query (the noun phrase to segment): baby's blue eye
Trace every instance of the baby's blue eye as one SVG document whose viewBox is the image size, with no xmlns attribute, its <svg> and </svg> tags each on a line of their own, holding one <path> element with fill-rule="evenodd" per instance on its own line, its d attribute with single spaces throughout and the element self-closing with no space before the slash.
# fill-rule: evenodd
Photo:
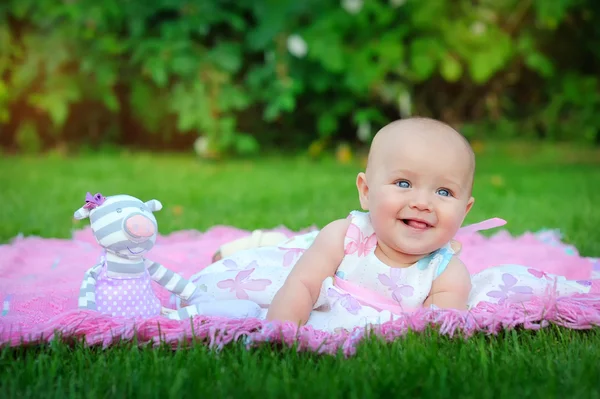
<svg viewBox="0 0 600 399">
<path fill-rule="evenodd" d="M 397 186 L 403 188 L 410 188 L 410 183 L 404 180 L 396 182 L 396 184 Z"/>
<path fill-rule="evenodd" d="M 449 191 L 445 189 L 440 189 L 437 191 L 437 195 L 438 194 L 442 196 L 451 196 L 451 195 Z"/>
</svg>

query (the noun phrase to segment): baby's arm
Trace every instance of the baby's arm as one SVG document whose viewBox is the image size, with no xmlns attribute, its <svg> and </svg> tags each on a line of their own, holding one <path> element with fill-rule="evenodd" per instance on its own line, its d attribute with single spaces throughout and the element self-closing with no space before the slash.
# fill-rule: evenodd
<svg viewBox="0 0 600 399">
<path fill-rule="evenodd" d="M 344 256 L 344 240 L 350 221 L 346 219 L 341 219 L 330 223 L 321 230 L 313 243 L 304 253 L 293 268 L 285 282 L 275 296 L 267 314 L 267 320 L 291 321 L 299 325 L 305 324 L 319 296 L 323 281 L 329 276 L 333 276 Z"/>
<path fill-rule="evenodd" d="M 467 302 L 471 287 L 471 283 L 470 274 L 462 261 L 458 257 L 453 256 L 448 265 L 445 271 L 443 271 L 439 277 L 434 280 L 428 297 L 424 303 L 425 308 L 434 305 L 440 308 L 447 308 L 463 310 L 467 309 Z"/>
</svg>

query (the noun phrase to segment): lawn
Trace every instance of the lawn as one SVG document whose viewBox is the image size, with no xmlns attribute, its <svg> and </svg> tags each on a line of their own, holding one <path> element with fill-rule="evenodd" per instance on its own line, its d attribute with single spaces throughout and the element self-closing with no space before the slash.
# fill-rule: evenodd
<svg viewBox="0 0 600 399">
<path fill-rule="evenodd" d="M 295 352 L 290 349 L 265 347 L 248 351 L 238 344 L 216 353 L 199 344 L 179 350 L 140 348 L 127 342 L 107 350 L 54 343 L 36 348 L 5 348 L 0 350 L 0 397 L 182 397 L 185 393 L 194 397 L 375 397 L 405 394 L 411 397 L 600 397 L 600 330 L 576 331 L 552 327 L 542 331 L 508 331 L 496 337 L 476 336 L 467 340 L 440 336 L 434 331 L 410 335 L 393 343 L 365 342 L 352 359 Z M 145 199 L 158 198 L 165 208 L 156 214 L 162 234 L 184 229 L 205 230 L 215 225 L 231 225 L 245 229 L 268 228 L 283 224 L 295 230 L 313 225 L 321 226 L 359 206 L 353 180 L 361 164 L 357 161 L 342 165 L 331 159 L 312 161 L 300 156 L 267 156 L 258 160 L 237 160 L 224 163 L 202 163 L 191 156 L 124 153 L 63 158 L 58 156 L 32 157 L 5 157 L 0 160 L 0 243 L 5 243 L 18 234 L 68 238 L 72 229 L 86 225 L 72 222 L 72 213 L 81 205 L 86 191 L 109 194 L 128 193 Z M 475 191 L 476 202 L 467 223 L 495 216 L 505 218 L 513 235 L 544 228 L 560 228 L 566 240 L 576 246 L 583 255 L 600 257 L 600 151 L 555 145 L 487 144 L 479 149 Z"/>
</svg>

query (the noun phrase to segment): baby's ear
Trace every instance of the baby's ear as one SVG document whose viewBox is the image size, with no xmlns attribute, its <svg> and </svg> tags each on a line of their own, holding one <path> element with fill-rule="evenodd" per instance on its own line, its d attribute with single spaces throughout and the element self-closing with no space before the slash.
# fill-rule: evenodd
<svg viewBox="0 0 600 399">
<path fill-rule="evenodd" d="M 90 211 L 89 209 L 85 209 L 84 207 L 80 207 L 74 214 L 74 218 L 78 220 L 81 220 L 86 218 L 89 217 Z"/>
<path fill-rule="evenodd" d="M 360 203 L 363 210 L 369 210 L 368 193 L 369 189 L 367 184 L 366 175 L 363 171 L 357 175 L 356 185 L 358 190 L 359 198 Z"/>
<path fill-rule="evenodd" d="M 153 199 L 146 202 L 145 203 L 146 206 L 153 212 L 159 211 L 162 209 L 162 205 L 161 202 L 155 199 Z"/>
</svg>

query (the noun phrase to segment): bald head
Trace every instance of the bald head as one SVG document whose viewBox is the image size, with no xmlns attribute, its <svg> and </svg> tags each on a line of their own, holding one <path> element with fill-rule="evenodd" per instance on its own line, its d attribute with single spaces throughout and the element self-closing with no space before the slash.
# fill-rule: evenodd
<svg viewBox="0 0 600 399">
<path fill-rule="evenodd" d="M 457 155 L 455 162 L 465 162 L 470 192 L 472 187 L 475 167 L 475 155 L 468 141 L 458 132 L 450 126 L 442 122 L 428 118 L 409 118 L 391 122 L 378 131 L 372 141 L 369 153 L 366 171 L 369 175 L 369 170 L 375 168 L 383 155 L 400 146 L 407 148 L 414 146 L 420 148 L 431 149 L 431 156 L 437 151 L 450 152 Z M 437 159 L 431 159 L 433 163 Z"/>
</svg>

